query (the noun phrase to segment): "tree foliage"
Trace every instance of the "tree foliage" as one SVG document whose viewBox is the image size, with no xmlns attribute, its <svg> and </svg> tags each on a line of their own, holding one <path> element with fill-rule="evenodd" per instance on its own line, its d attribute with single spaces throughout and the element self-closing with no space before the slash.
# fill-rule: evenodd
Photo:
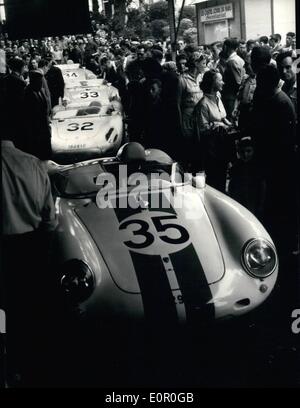
<svg viewBox="0 0 300 408">
<path fill-rule="evenodd" d="M 99 13 L 99 1 L 97 0 L 93 0 L 92 3 L 92 9 L 93 13 Z"/>
<path fill-rule="evenodd" d="M 183 34 L 183 38 L 185 42 L 185 43 L 190 44 L 197 43 L 197 30 L 194 26 L 194 28 L 190 28 L 184 31 Z"/>
<path fill-rule="evenodd" d="M 186 19 L 185 18 L 192 20 L 192 21 L 195 25 L 196 21 L 196 7 L 194 6 L 185 6 L 183 10 L 182 17 L 182 19 Z"/>
<path fill-rule="evenodd" d="M 140 8 L 130 8 L 130 4 L 133 0 L 114 0 L 115 12 L 114 16 L 110 23 L 111 28 L 119 35 L 122 35 L 128 37 L 138 36 L 142 39 L 153 37 L 159 39 L 164 39 L 168 38 L 170 34 L 168 6 L 168 1 L 162 0 L 149 5 L 142 1 Z M 181 38 L 186 31 L 194 28 L 196 19 L 195 10 L 195 6 L 185 6 L 183 10 L 182 18 L 178 33 Z M 196 36 L 193 31 L 187 33 L 186 36 L 191 43 Z"/>
<path fill-rule="evenodd" d="M 193 28 L 193 24 L 192 20 L 188 19 L 189 18 L 185 18 L 181 20 L 179 28 L 179 35 L 182 35 L 184 31 L 188 29 Z"/>
<path fill-rule="evenodd" d="M 148 11 L 149 18 L 150 22 L 154 20 L 167 20 L 168 22 L 168 3 L 166 0 L 162 0 L 160 1 L 159 1 L 150 5 Z"/>
<path fill-rule="evenodd" d="M 113 30 L 117 33 L 122 33 L 125 28 L 126 18 L 126 9 L 127 5 L 126 4 L 126 0 L 114 0 L 114 2 L 115 12 L 113 17 L 112 24 Z"/>
<path fill-rule="evenodd" d="M 166 27 L 168 26 L 168 22 L 166 20 L 162 19 L 156 19 L 150 22 L 151 26 L 151 27 L 154 38 L 159 39 L 164 39 L 164 27 Z"/>
<path fill-rule="evenodd" d="M 124 34 L 128 36 L 127 32 L 133 32 L 133 33 L 141 38 L 145 37 L 145 36 L 149 35 L 149 30 L 151 36 L 151 31 L 149 27 L 147 27 L 147 25 L 145 21 L 147 18 L 147 16 L 145 12 L 138 9 L 130 9 L 128 12 L 128 18 L 126 28 L 126 34 L 124 31 Z"/>
</svg>

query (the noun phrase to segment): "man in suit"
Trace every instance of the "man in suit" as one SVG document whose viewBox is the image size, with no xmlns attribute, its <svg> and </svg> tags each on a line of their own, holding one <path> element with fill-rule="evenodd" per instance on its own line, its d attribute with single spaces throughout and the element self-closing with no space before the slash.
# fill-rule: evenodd
<svg viewBox="0 0 300 408">
<path fill-rule="evenodd" d="M 49 89 L 51 98 L 51 106 L 52 108 L 57 105 L 59 104 L 59 98 L 63 98 L 64 96 L 64 89 L 65 85 L 63 77 L 61 70 L 57 67 L 55 65 L 55 61 L 51 58 L 49 58 L 48 70 L 45 75 Z"/>
<path fill-rule="evenodd" d="M 25 91 L 24 105 L 26 137 L 26 145 L 24 150 L 42 160 L 47 160 L 51 158 L 52 151 L 51 148 L 51 133 L 49 119 L 49 110 L 47 96 L 43 87 L 43 73 L 39 70 L 34 70 L 29 72 L 30 82 Z"/>
<path fill-rule="evenodd" d="M 26 83 L 23 77 L 25 66 L 24 61 L 17 57 L 8 60 L 9 74 L 4 77 L 1 86 L 2 96 L 0 103 L 0 111 L 3 117 L 7 119 L 16 144 L 18 147 L 22 148 L 23 130 L 23 115 L 24 113 L 23 106 L 25 94 Z"/>
</svg>

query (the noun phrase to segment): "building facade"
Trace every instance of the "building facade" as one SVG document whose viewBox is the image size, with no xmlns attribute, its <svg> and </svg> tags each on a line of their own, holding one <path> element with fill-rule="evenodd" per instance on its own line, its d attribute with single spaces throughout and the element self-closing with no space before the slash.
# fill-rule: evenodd
<svg viewBox="0 0 300 408">
<path fill-rule="evenodd" d="M 196 7 L 198 38 L 198 44 L 209 44 L 218 40 L 222 41 L 227 37 L 235 37 L 246 40 L 253 39 L 255 40 L 264 35 L 269 36 L 275 33 L 281 34 L 284 43 L 286 33 L 290 31 L 295 32 L 296 22 L 295 0 L 211 0 L 209 1 L 197 0 L 193 3 Z"/>
</svg>

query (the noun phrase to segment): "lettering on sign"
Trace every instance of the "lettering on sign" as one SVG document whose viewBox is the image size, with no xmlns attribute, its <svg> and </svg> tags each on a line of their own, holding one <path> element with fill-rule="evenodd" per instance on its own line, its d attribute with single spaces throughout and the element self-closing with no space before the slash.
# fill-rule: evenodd
<svg viewBox="0 0 300 408">
<path fill-rule="evenodd" d="M 232 3 L 228 3 L 228 4 L 212 7 L 203 9 L 200 10 L 200 21 L 204 23 L 207 22 L 216 21 L 220 20 L 233 18 L 233 7 Z"/>
</svg>

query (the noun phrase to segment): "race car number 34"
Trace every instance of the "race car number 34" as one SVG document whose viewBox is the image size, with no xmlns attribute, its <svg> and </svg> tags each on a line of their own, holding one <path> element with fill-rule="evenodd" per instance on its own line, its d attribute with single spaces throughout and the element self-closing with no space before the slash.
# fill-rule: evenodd
<svg viewBox="0 0 300 408">
<path fill-rule="evenodd" d="M 124 231 L 124 238 L 123 243 L 132 250 L 142 253 L 161 254 L 163 250 L 167 253 L 177 252 L 187 246 L 190 242 L 190 237 L 188 232 L 185 227 L 179 224 L 176 215 L 172 214 L 169 215 L 152 212 L 147 219 L 144 215 L 138 214 L 134 215 L 120 224 L 119 228 L 120 232 Z"/>
</svg>

